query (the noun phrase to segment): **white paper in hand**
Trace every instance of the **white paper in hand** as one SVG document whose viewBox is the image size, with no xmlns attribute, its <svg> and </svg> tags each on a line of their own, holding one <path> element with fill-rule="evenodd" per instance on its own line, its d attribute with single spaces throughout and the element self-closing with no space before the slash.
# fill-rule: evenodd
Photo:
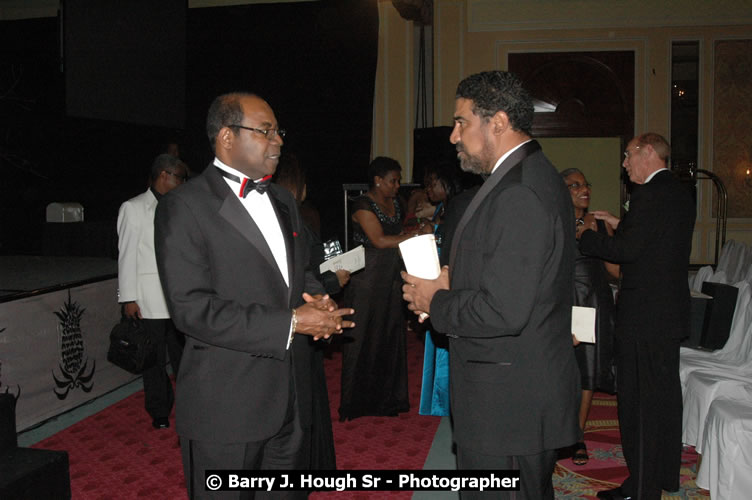
<svg viewBox="0 0 752 500">
<path fill-rule="evenodd" d="M 408 273 L 422 279 L 435 279 L 439 277 L 441 271 L 435 237 L 433 234 L 423 234 L 425 235 L 416 236 L 404 241 L 399 244 L 400 251 Z M 430 316 L 424 312 L 419 317 L 423 322 Z"/>
<path fill-rule="evenodd" d="M 595 331 L 596 309 L 588 307 L 572 306 L 572 315 L 571 330 L 576 339 L 581 342 L 590 343 L 595 343 Z"/>
<path fill-rule="evenodd" d="M 435 279 L 439 277 L 441 271 L 435 237 L 433 234 L 423 234 L 425 235 L 415 236 L 398 244 L 407 272 L 412 275 L 422 279 Z"/>
<path fill-rule="evenodd" d="M 353 273 L 365 267 L 365 253 L 363 245 L 359 245 L 359 246 L 343 254 L 341 254 L 331 258 L 320 264 L 320 273 L 323 273 L 327 271 L 335 272 L 338 270 L 343 269 Z"/>
</svg>

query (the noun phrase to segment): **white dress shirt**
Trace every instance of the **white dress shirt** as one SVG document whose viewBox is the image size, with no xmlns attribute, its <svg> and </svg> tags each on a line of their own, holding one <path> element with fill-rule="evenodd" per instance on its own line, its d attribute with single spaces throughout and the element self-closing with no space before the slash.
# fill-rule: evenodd
<svg viewBox="0 0 752 500">
<path fill-rule="evenodd" d="M 290 286 L 288 273 L 287 256 L 287 251 L 281 227 L 267 192 L 261 194 L 255 190 L 248 193 L 244 199 L 240 194 L 241 183 L 224 176 L 225 181 L 233 192 L 238 196 L 241 203 L 259 228 L 274 257 L 279 270 L 282 275 L 287 286 Z M 235 176 L 242 181 L 246 176 L 237 170 L 225 164 L 216 157 L 213 164 L 225 172 Z M 286 349 L 289 349 L 294 337 L 293 322 L 291 317 L 290 329 L 288 335 Z"/>
<path fill-rule="evenodd" d="M 289 288 L 289 281 L 287 259 L 287 251 L 283 234 L 278 220 L 270 199 L 268 193 L 261 194 L 256 191 L 251 191 L 244 199 L 240 195 L 240 188 L 241 184 L 229 178 L 224 178 L 231 190 L 238 195 L 240 201 L 260 230 L 273 255 L 279 270 Z M 215 158 L 214 165 L 228 173 L 238 177 L 242 181 L 246 176 Z"/>
</svg>

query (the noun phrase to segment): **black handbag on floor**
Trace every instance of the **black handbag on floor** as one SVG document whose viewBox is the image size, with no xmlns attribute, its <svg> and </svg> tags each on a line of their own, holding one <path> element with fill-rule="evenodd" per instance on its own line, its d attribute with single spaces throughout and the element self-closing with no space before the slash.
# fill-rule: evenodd
<svg viewBox="0 0 752 500">
<path fill-rule="evenodd" d="M 145 326 L 141 320 L 123 317 L 119 323 L 114 326 L 110 334 L 110 344 L 107 356 L 108 361 L 133 374 L 139 374 L 156 364 L 157 360 L 156 346 L 149 335 Z"/>
</svg>

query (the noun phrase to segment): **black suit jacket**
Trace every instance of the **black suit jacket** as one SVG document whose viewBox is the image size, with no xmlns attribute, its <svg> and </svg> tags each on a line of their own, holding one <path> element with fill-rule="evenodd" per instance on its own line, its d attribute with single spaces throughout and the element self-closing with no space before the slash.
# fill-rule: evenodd
<svg viewBox="0 0 752 500">
<path fill-rule="evenodd" d="M 291 353 L 286 347 L 291 321 L 291 309 L 302 303 L 301 292 L 322 293 L 322 288 L 305 269 L 308 259 L 301 218 L 294 200 L 287 190 L 272 184 L 268 192 L 280 223 L 286 244 L 290 286 L 288 287 L 261 232 L 216 168 L 211 164 L 201 176 L 167 194 L 159 203 L 155 220 L 155 247 L 160 275 L 171 315 L 177 327 L 186 334 L 186 343 L 177 382 L 176 407 L 176 430 L 183 437 L 222 443 L 257 441 L 272 437 L 281 428 L 290 397 L 295 397 Z"/>
<path fill-rule="evenodd" d="M 634 187 L 628 211 L 612 237 L 602 233 L 587 231 L 581 236 L 580 249 L 583 253 L 621 264 L 622 281 L 617 306 L 617 336 L 623 339 L 640 339 L 681 338 L 687 335 L 690 304 L 688 281 L 688 268 L 695 217 L 695 205 L 690 190 L 674 177 L 670 171 L 661 171 L 647 184 Z"/>
<path fill-rule="evenodd" d="M 432 323 L 438 331 L 449 333 L 451 402 L 455 428 L 454 438 L 458 445 L 495 456 L 531 454 L 570 445 L 578 439 L 579 376 L 572 347 L 571 315 L 575 245 L 571 199 L 560 176 L 540 150 L 531 154 L 504 175 L 504 162 L 486 182 L 492 182 L 498 174 L 504 176 L 478 207 L 461 233 L 455 235 L 454 267 L 450 268 L 451 290 L 437 292 L 431 304 Z"/>
</svg>

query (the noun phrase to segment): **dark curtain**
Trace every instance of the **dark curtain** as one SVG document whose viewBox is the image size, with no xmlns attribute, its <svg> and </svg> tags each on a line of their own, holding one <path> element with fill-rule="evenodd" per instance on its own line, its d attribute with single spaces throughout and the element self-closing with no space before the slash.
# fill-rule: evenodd
<svg viewBox="0 0 752 500">
<path fill-rule="evenodd" d="M 100 120 L 73 119 L 64 116 L 64 78 L 60 70 L 59 21 L 53 18 L 0 22 L 0 253 L 48 254 L 44 241 L 46 204 L 55 201 L 77 201 L 84 205 L 87 222 L 97 222 L 111 229 L 107 237 L 113 237 L 119 204 L 145 189 L 150 164 L 162 143 L 176 141 L 181 145 L 181 155 L 193 171 L 201 171 L 213 157 L 204 131 L 207 107 L 216 94 L 236 90 L 254 91 L 268 100 L 288 134 L 284 150 L 296 153 L 307 172 L 309 197 L 321 213 L 323 237 L 327 238 L 343 234 L 342 183 L 363 181 L 369 158 L 378 37 L 377 0 L 325 0 L 310 2 L 188 9 L 186 59 L 186 129 L 178 130 Z M 91 237 L 102 238 L 102 230 Z M 99 242 L 90 248 L 104 247 Z"/>
<path fill-rule="evenodd" d="M 362 182 L 370 155 L 373 100 L 378 38 L 378 13 L 376 0 L 328 0 L 317 2 L 254 5 L 225 8 L 190 9 L 189 14 L 189 39 L 188 90 L 189 108 L 191 156 L 204 158 L 200 168 L 212 158 L 203 128 L 207 106 L 216 95 L 233 90 L 251 90 L 266 98 L 271 105 L 282 127 L 287 129 L 284 151 L 294 152 L 307 172 L 309 198 L 321 212 L 323 237 L 342 232 L 342 182 Z"/>
</svg>

